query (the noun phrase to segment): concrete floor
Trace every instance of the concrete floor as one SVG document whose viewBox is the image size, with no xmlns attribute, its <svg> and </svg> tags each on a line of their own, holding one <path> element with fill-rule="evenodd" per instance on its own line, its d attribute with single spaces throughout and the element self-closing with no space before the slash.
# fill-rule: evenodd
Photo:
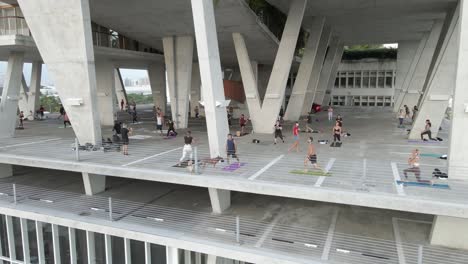
<svg viewBox="0 0 468 264">
<path fill-rule="evenodd" d="M 273 144 L 272 135 L 251 134 L 237 139 L 240 158 L 246 165 L 233 172 L 221 170 L 225 165 L 221 164 L 214 168 L 209 166 L 202 170 L 202 175 L 206 175 L 238 180 L 253 180 L 259 183 L 287 185 L 291 191 L 297 186 L 331 190 L 350 191 L 357 194 L 373 194 L 389 196 L 404 196 L 409 199 L 415 198 L 424 200 L 445 201 L 452 204 L 463 206 L 468 196 L 468 182 L 451 180 L 436 182 L 442 184 L 448 184 L 451 189 L 439 189 L 423 187 L 403 187 L 396 184 L 395 179 L 403 176 L 407 158 L 412 149 L 419 148 L 422 154 L 438 155 L 447 154 L 447 130 L 442 130 L 439 136 L 446 140 L 436 143 L 408 142 L 405 129 L 397 128 L 397 121 L 392 113 L 384 111 L 351 111 L 347 109 L 341 111 L 344 120 L 344 130 L 350 133 L 351 137 L 344 138 L 342 148 L 332 148 L 328 145 L 316 144 L 320 167 L 329 169 L 332 176 L 322 177 L 292 174 L 292 170 L 303 168 L 307 137 L 313 136 L 315 141 L 322 140 L 331 140 L 331 131 L 333 123 L 326 120 L 326 113 L 320 113 L 314 116 L 312 127 L 321 133 L 301 134 L 301 152 L 288 153 L 287 149 L 292 140 L 291 131 L 292 124 L 287 123 L 284 127 L 285 143 Z M 138 139 L 132 139 L 130 145 L 130 156 L 124 156 L 116 152 L 80 152 L 80 162 L 88 164 L 108 165 L 114 168 L 139 169 L 169 171 L 191 176 L 186 169 L 174 168 L 180 156 L 183 143 L 181 138 L 167 139 L 158 135 L 155 131 L 151 110 L 140 106 L 141 123 L 131 124 Z M 75 161 L 75 154 L 71 149 L 74 137 L 72 128 L 62 128 L 61 121 L 51 114 L 49 120 L 26 122 L 24 130 L 17 130 L 17 138 L 0 140 L 0 158 L 4 154 L 13 155 L 17 158 L 26 157 L 38 157 L 54 161 Z M 204 119 L 190 119 L 190 128 L 197 141 L 198 153 L 201 158 L 208 156 L 208 145 Z M 425 157 L 421 158 L 422 179 L 429 180 L 435 167 L 446 171 L 446 161 L 433 157 Z M 112 137 L 111 127 L 103 127 L 104 138 Z M 259 139 L 261 144 L 252 144 L 252 139 Z M 237 124 L 235 120 L 231 131 L 235 133 Z M 128 119 L 125 113 L 120 113 L 119 117 Z M 305 122 L 301 121 L 301 127 L 305 127 Z M 410 179 L 415 181 L 414 176 L 410 174 Z M 426 213 L 432 213 L 428 207 Z M 257 173 L 266 168 L 263 173 Z M 392 170 L 393 165 L 397 172 Z"/>
</svg>

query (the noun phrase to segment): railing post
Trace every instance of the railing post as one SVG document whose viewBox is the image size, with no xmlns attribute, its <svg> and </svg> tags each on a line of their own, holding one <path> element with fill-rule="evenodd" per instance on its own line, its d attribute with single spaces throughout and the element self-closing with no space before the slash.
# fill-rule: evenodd
<svg viewBox="0 0 468 264">
<path fill-rule="evenodd" d="M 199 174 L 198 159 L 198 148 L 196 147 L 194 147 L 194 168 L 195 174 Z"/>
<path fill-rule="evenodd" d="M 16 184 L 13 184 L 13 196 L 15 206 L 17 203 L 17 199 L 16 188 Z"/>
<path fill-rule="evenodd" d="M 423 246 L 421 245 L 419 245 L 418 250 L 418 264 L 423 264 Z"/>
<path fill-rule="evenodd" d="M 236 241 L 239 245 L 240 243 L 240 217 L 238 216 L 236 216 Z"/>
<path fill-rule="evenodd" d="M 79 149 L 79 143 L 77 138 L 75 138 L 75 151 L 76 161 L 79 161 L 80 160 Z"/>
<path fill-rule="evenodd" d="M 110 197 L 108 198 L 109 206 L 109 220 L 112 221 L 113 221 L 113 217 L 112 206 L 112 198 Z"/>
</svg>

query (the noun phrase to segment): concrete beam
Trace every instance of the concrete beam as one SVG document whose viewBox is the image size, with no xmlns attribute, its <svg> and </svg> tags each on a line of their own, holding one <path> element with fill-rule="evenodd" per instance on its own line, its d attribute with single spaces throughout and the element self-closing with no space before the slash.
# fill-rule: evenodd
<svg viewBox="0 0 468 264">
<path fill-rule="evenodd" d="M 317 87 L 316 92 L 314 96 L 313 102 L 320 105 L 324 104 L 328 105 L 329 102 L 324 102 L 325 94 L 326 96 L 327 91 L 331 90 L 331 85 L 330 83 L 334 84 L 339 66 L 341 62 L 344 48 L 343 42 L 341 42 L 339 38 L 335 37 L 331 40 L 327 56 L 323 66 L 320 75 L 319 83 Z"/>
<path fill-rule="evenodd" d="M 459 179 L 468 180 L 468 171 L 467 167 L 468 161 L 468 156 L 466 152 L 468 149 L 468 139 L 463 132 L 468 130 L 468 89 L 465 88 L 468 81 L 468 24 L 468 3 L 465 1 L 460 1 L 460 11 L 459 22 L 460 24 L 457 33 L 459 35 L 458 48 L 458 54 L 457 71 L 452 110 L 452 122 L 449 147 L 448 164 L 448 174 L 451 179 Z"/>
<path fill-rule="evenodd" d="M 189 94 L 191 83 L 193 54 L 194 46 L 194 38 L 191 36 L 174 36 L 172 37 L 167 37 L 163 38 L 164 54 L 165 59 L 168 82 L 171 106 L 172 118 L 176 124 L 176 128 L 187 128 L 188 124 L 189 98 Z"/>
<path fill-rule="evenodd" d="M 321 65 L 315 63 L 325 24 L 325 18 L 321 17 L 316 17 L 313 21 L 309 37 L 305 46 L 305 49 L 301 64 L 300 64 L 296 78 L 285 114 L 285 120 L 289 120 L 296 121 L 300 118 L 304 104 L 307 90 L 311 79 L 314 66 L 321 67 Z"/>
<path fill-rule="evenodd" d="M 397 102 L 397 98 L 402 96 L 404 84 L 406 78 L 410 71 L 412 64 L 413 59 L 418 49 L 420 41 L 413 40 L 409 41 L 399 41 L 398 44 L 397 65 L 396 70 L 396 76 L 398 76 L 396 79 L 394 93 L 394 101 Z M 394 111 L 399 111 L 399 108 L 396 107 L 397 103 L 394 103 Z"/>
<path fill-rule="evenodd" d="M 451 217 L 443 216 L 435 216 L 430 236 L 430 241 L 431 245 L 448 247 L 458 249 L 468 250 L 468 219 Z"/>
<path fill-rule="evenodd" d="M 210 153 L 210 157 L 224 156 L 224 150 L 226 138 L 229 131 L 225 103 L 226 105 L 224 92 L 218 41 L 213 3 L 213 1 L 207 1 L 191 0 L 192 10 L 196 40 L 202 87 L 202 93 L 208 134 Z"/>
<path fill-rule="evenodd" d="M 425 127 L 425 122 L 427 119 L 431 120 L 432 126 L 432 137 L 437 137 L 448 106 L 449 106 L 449 100 L 453 94 L 453 90 L 455 85 L 458 56 L 458 49 L 459 37 L 458 33 L 459 9 L 452 11 L 447 18 L 442 31 L 442 36 L 437 46 L 433 61 L 430 68 L 428 77 L 425 86 L 425 92 L 419 104 L 419 110 L 417 115 L 414 119 L 413 126 L 409 135 L 409 139 L 419 139 Z"/>
<path fill-rule="evenodd" d="M 105 191 L 106 183 L 106 176 L 104 175 L 93 174 L 84 172 L 82 174 L 85 191 L 86 195 L 92 196 L 92 195 Z"/>
<path fill-rule="evenodd" d="M 153 102 L 155 107 L 159 107 L 163 113 L 166 113 L 167 98 L 166 91 L 166 67 L 162 64 L 151 64 L 148 68 L 148 74 L 151 88 L 152 92 Z"/>
<path fill-rule="evenodd" d="M 198 107 L 199 111 L 199 114 L 202 115 L 202 110 L 204 113 L 204 109 L 199 103 L 201 100 L 201 83 L 200 68 L 198 63 L 194 63 L 192 69 L 191 87 L 190 98 L 190 108 L 191 116 L 195 118 L 195 107 Z"/>
<path fill-rule="evenodd" d="M 39 105 L 42 68 L 42 62 L 33 62 L 32 67 L 30 83 L 30 87 L 27 87 L 26 83 L 23 77 L 19 102 L 19 110 L 24 112 L 25 118 L 29 120 L 34 120 L 34 115 Z"/>
<path fill-rule="evenodd" d="M 231 206 L 231 191 L 227 190 L 218 189 L 212 188 L 208 188 L 209 192 L 210 200 L 212 205 L 213 213 L 218 214 L 220 214 Z"/>
<path fill-rule="evenodd" d="M 18 2 L 31 32 L 37 47 L 47 67 L 48 71 L 52 76 L 58 93 L 71 121 L 75 133 L 81 144 L 89 143 L 101 145 L 101 132 L 99 112 L 97 106 L 96 79 L 90 13 L 88 0 L 71 0 L 67 1 L 53 0 L 36 1 L 32 0 L 19 0 Z"/>
<path fill-rule="evenodd" d="M 307 0 L 293 0 L 291 2 L 287 20 L 285 26 L 278 51 L 275 60 L 268 84 L 266 94 L 262 103 L 260 99 L 253 70 L 243 36 L 237 32 L 233 34 L 234 43 L 247 99 L 248 106 L 253 128 L 256 133 L 272 133 L 274 123 L 277 118 L 284 99 L 286 87 L 292 63 L 306 5 Z"/>
<path fill-rule="evenodd" d="M 124 108 L 119 110 L 125 110 L 125 105 L 127 104 L 128 100 L 127 95 L 122 77 L 119 69 L 117 68 L 114 69 L 115 87 L 115 91 L 119 109 L 121 106 L 121 102 L 123 99 L 124 103 Z"/>
<path fill-rule="evenodd" d="M 100 117 L 101 125 L 106 126 L 113 126 L 116 119 L 116 104 L 117 98 L 115 90 L 115 77 L 114 66 L 111 61 L 101 59 L 96 61 L 95 70 L 96 68 L 97 90 L 98 104 L 98 108 L 100 113 Z"/>
<path fill-rule="evenodd" d="M 17 114 L 18 104 L 20 93 L 20 88 L 22 85 L 23 72 L 24 52 L 11 52 L 9 56 L 6 73 L 5 73 L 3 89 L 0 102 L 0 123 L 2 124 L 0 127 L 0 138 L 9 138 L 14 137 L 15 133 L 16 125 L 18 121 Z"/>
</svg>

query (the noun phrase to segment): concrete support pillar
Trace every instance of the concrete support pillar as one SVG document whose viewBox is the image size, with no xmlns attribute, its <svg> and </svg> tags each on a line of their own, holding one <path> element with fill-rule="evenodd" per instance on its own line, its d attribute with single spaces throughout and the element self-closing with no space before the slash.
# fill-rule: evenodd
<svg viewBox="0 0 468 264">
<path fill-rule="evenodd" d="M 115 70 L 114 68 L 115 82 L 115 91 L 117 99 L 119 110 L 120 108 L 120 104 L 123 99 L 124 101 L 124 108 L 126 103 L 127 105 L 128 100 L 127 95 L 122 77 L 119 69 L 117 67 Z"/>
<path fill-rule="evenodd" d="M 314 66 L 321 67 L 321 65 L 315 64 L 315 62 L 325 24 L 325 18 L 321 17 L 316 17 L 313 21 L 310 34 L 306 44 L 304 53 L 292 91 L 286 111 L 285 116 L 285 120 L 299 120 L 303 108 L 307 90 L 311 79 Z"/>
<path fill-rule="evenodd" d="M 217 256 L 213 255 L 208 255 L 207 258 L 207 264 L 216 264 L 217 260 Z"/>
<path fill-rule="evenodd" d="M 414 121 L 413 126 L 409 135 L 409 139 L 416 139 L 420 138 L 420 133 L 425 129 L 425 122 L 427 119 L 431 120 L 432 126 L 432 137 L 437 137 L 441 125 L 451 98 L 455 85 L 458 56 L 458 45 L 459 41 L 458 28 L 458 8 L 448 16 L 444 25 L 441 38 L 437 47 L 425 86 L 424 94 L 419 104 L 419 111 Z"/>
<path fill-rule="evenodd" d="M 124 238 L 124 263 L 127 264 L 131 264 L 131 250 L 130 239 L 126 238 Z"/>
<path fill-rule="evenodd" d="M 191 0 L 192 11 L 193 15 L 196 40 L 202 87 L 202 98 L 204 106 L 208 134 L 210 153 L 210 157 L 224 156 L 225 144 L 226 137 L 229 131 L 226 110 L 227 103 L 225 99 L 217 35 L 214 11 L 213 5 L 213 1 L 209 1 Z"/>
<path fill-rule="evenodd" d="M 18 119 L 17 115 L 18 103 L 20 92 L 20 88 L 22 85 L 23 72 L 24 53 L 20 52 L 11 52 L 9 56 L 6 73 L 4 79 L 3 90 L 0 103 L 0 123 L 2 124 L 0 127 L 0 138 L 10 138 L 14 136 L 16 126 Z"/>
<path fill-rule="evenodd" d="M 52 233 L 53 248 L 54 264 L 61 264 L 61 254 L 60 247 L 59 230 L 59 226 L 54 224 L 51 225 Z"/>
<path fill-rule="evenodd" d="M 326 87 L 326 91 L 323 94 L 323 99 L 322 99 L 320 104 L 323 105 L 329 105 L 331 101 L 331 94 L 332 90 L 334 87 L 335 82 L 339 67 L 341 63 L 344 50 L 344 46 L 341 42 L 338 46 L 337 53 L 336 51 L 335 57 L 331 70 Z"/>
<path fill-rule="evenodd" d="M 202 254 L 198 252 L 195 252 L 195 264 L 202 264 Z"/>
<path fill-rule="evenodd" d="M 326 91 L 327 91 L 329 82 L 333 75 L 333 81 L 336 77 L 336 72 L 341 61 L 342 54 L 343 50 L 343 44 L 338 37 L 332 37 L 330 44 L 320 75 L 318 85 L 313 98 L 313 102 L 317 104 L 322 104 Z"/>
<path fill-rule="evenodd" d="M 145 264 L 150 264 L 152 263 L 151 258 L 152 258 L 151 249 L 151 243 L 147 242 L 144 242 L 145 254 Z"/>
<path fill-rule="evenodd" d="M 85 172 L 82 173 L 82 174 L 84 185 L 86 195 L 90 195 L 89 196 L 105 191 L 106 183 L 106 176 L 104 175 L 93 174 Z"/>
<path fill-rule="evenodd" d="M 77 256 L 76 237 L 76 230 L 73 228 L 69 227 L 68 229 L 69 241 L 70 259 L 70 263 L 73 264 L 77 264 Z"/>
<path fill-rule="evenodd" d="M 96 262 L 95 240 L 95 236 L 94 232 L 88 231 L 86 231 L 86 236 L 87 254 L 87 262 L 90 264 L 95 264 Z"/>
<path fill-rule="evenodd" d="M 468 128 L 468 89 L 466 89 L 466 85 L 468 82 L 468 3 L 465 1 L 460 1 L 459 27 L 456 33 L 459 34 L 457 71 L 453 101 L 452 114 L 448 160 L 449 169 L 448 170 L 449 179 L 457 179 L 468 180 L 468 168 L 467 170 L 468 158 L 467 152 L 468 148 L 468 139 L 465 132 Z M 467 233 L 465 228 L 465 235 Z"/>
<path fill-rule="evenodd" d="M 201 115 L 205 115 L 201 113 L 204 112 L 204 111 L 202 107 L 199 103 L 201 100 L 201 83 L 200 68 L 198 63 L 193 63 L 191 83 L 192 82 L 191 86 L 190 101 L 190 108 L 191 116 L 195 118 L 195 107 L 198 106 L 200 116 Z"/>
<path fill-rule="evenodd" d="M 397 65 L 396 74 L 397 78 L 396 79 L 394 97 L 394 111 L 396 112 L 400 111 L 397 105 L 398 98 L 402 96 L 405 80 L 412 70 L 413 71 L 412 67 L 412 63 L 415 57 L 418 52 L 418 48 L 421 41 L 411 40 L 406 41 L 399 41 L 398 44 Z"/>
<path fill-rule="evenodd" d="M 261 104 L 258 89 L 243 36 L 237 32 L 233 34 L 234 43 L 241 73 L 252 123 L 255 132 L 260 133 L 272 133 L 274 123 L 277 118 L 284 99 L 288 78 L 295 50 L 307 0 L 293 0 L 291 2 L 286 23 L 270 77 L 263 102 Z"/>
<path fill-rule="evenodd" d="M 184 250 L 184 264 L 192 264 L 191 251 L 189 250 Z"/>
<path fill-rule="evenodd" d="M 212 188 L 208 188 L 209 192 L 210 200 L 212 205 L 213 211 L 213 213 L 218 214 L 220 214 L 225 210 L 230 207 L 231 203 L 231 191 L 227 190 L 218 189 Z"/>
<path fill-rule="evenodd" d="M 174 36 L 172 37 L 167 37 L 163 38 L 164 54 L 165 59 L 168 82 L 171 106 L 172 118 L 176 124 L 176 128 L 187 128 L 188 124 L 189 98 L 189 93 L 191 84 L 192 68 L 193 62 L 194 38 L 191 36 Z"/>
<path fill-rule="evenodd" d="M 319 84 L 320 76 L 323 66 L 325 58 L 327 54 L 328 47 L 330 43 L 332 34 L 331 28 L 327 26 L 323 30 L 318 47 L 316 58 L 314 62 L 313 68 L 310 79 L 305 96 L 304 102 L 301 114 L 304 115 L 311 111 L 312 106 L 315 94 Z"/>
<path fill-rule="evenodd" d="M 23 259 L 24 263 L 30 263 L 31 261 L 31 256 L 29 246 L 29 237 L 27 219 L 21 218 L 20 221 L 21 232 L 21 236 L 23 252 Z"/>
<path fill-rule="evenodd" d="M 151 64 L 148 68 L 148 74 L 150 82 L 152 93 L 154 106 L 159 107 L 163 113 L 166 113 L 167 98 L 166 91 L 166 67 L 162 64 Z"/>
<path fill-rule="evenodd" d="M 459 249 L 468 250 L 468 219 L 452 217 L 444 216 L 435 216 L 430 237 L 430 242 L 432 245 L 441 246 Z"/>
<path fill-rule="evenodd" d="M 106 126 L 113 126 L 116 118 L 116 113 L 117 109 L 115 87 L 115 76 L 114 67 L 113 63 L 107 60 L 101 59 L 96 61 L 96 75 L 97 85 L 98 107 L 100 114 L 101 125 Z"/>
<path fill-rule="evenodd" d="M 7 238 L 9 250 L 9 256 L 11 260 L 17 260 L 16 249 L 15 244 L 15 238 L 13 228 L 13 221 L 12 216 L 5 215 L 6 223 Z"/>
<path fill-rule="evenodd" d="M 46 264 L 45 258 L 44 245 L 43 228 L 43 224 L 40 222 L 36 221 L 35 223 L 36 227 L 37 249 L 38 251 L 38 264 Z"/>
<path fill-rule="evenodd" d="M 166 263 L 169 264 L 180 264 L 179 261 L 179 257 L 178 248 L 166 246 Z"/>
<path fill-rule="evenodd" d="M 427 38 L 424 38 L 422 43 L 423 47 L 422 52 L 418 59 L 416 63 L 416 67 L 413 74 L 409 75 L 410 79 L 407 86 L 405 84 L 404 91 L 398 99 L 394 108 L 395 109 L 399 109 L 406 105 L 411 108 L 415 105 L 417 105 L 424 88 L 424 85 L 428 75 L 430 65 L 433 58 L 436 47 L 440 37 L 443 24 L 443 20 L 436 20 L 434 23 L 430 33 L 428 34 Z"/>
<path fill-rule="evenodd" d="M 32 66 L 31 76 L 29 88 L 25 83 L 24 76 L 23 81 L 22 89 L 20 93 L 19 106 L 19 110 L 24 112 L 25 117 L 29 120 L 34 120 L 34 112 L 38 109 L 40 97 L 40 92 L 42 69 L 42 62 L 33 62 Z"/>
<path fill-rule="evenodd" d="M 71 0 L 67 1 L 51 0 L 38 1 L 34 0 L 18 0 L 19 4 L 34 39 L 36 45 L 47 67 L 48 71 L 52 76 L 58 93 L 71 121 L 75 133 L 81 144 L 88 143 L 101 145 L 101 132 L 99 112 L 97 105 L 96 81 L 90 12 L 88 0 Z"/>
</svg>

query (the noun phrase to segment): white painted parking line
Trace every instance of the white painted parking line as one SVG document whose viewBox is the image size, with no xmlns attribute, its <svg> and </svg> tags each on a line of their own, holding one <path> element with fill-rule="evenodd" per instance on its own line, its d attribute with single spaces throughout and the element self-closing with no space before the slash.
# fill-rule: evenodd
<svg viewBox="0 0 468 264">
<path fill-rule="evenodd" d="M 167 154 L 174 151 L 182 149 L 182 147 L 178 147 L 180 148 L 177 148 L 160 153 L 147 157 L 131 162 L 123 165 L 121 166 L 129 166 L 146 160 L 163 155 Z"/>
<path fill-rule="evenodd" d="M 398 219 L 394 218 L 392 218 L 394 233 L 395 240 L 397 251 L 399 262 L 399 264 L 406 264 L 406 263 L 403 250 L 401 236 L 398 221 Z"/>
<path fill-rule="evenodd" d="M 405 196 L 406 195 L 404 189 L 403 190 L 403 185 L 397 183 L 396 181 L 401 181 L 401 178 L 399 174 L 397 164 L 394 162 L 391 163 L 391 164 L 393 175 L 395 181 L 394 185 L 395 184 L 398 195 L 403 196 Z"/>
<path fill-rule="evenodd" d="M 262 235 L 255 245 L 257 248 L 261 247 L 265 241 L 272 231 L 276 224 L 280 218 L 279 215 L 267 226 L 267 227 Z"/>
<path fill-rule="evenodd" d="M 62 138 L 52 138 L 54 139 L 49 139 L 45 140 L 32 142 L 16 144 L 14 145 L 9 145 L 1 147 L 0 148 L 1 149 L 9 148 L 11 147 L 24 146 L 28 145 L 44 143 L 54 141 L 60 140 Z"/>
<path fill-rule="evenodd" d="M 258 177 L 275 164 L 284 157 L 284 155 L 280 155 L 280 156 L 276 158 L 269 163 L 264 167 L 248 178 L 250 180 L 254 180 Z"/>
<path fill-rule="evenodd" d="M 336 158 L 331 158 L 328 163 L 325 169 L 324 169 L 327 174 L 331 169 L 333 165 L 336 160 Z M 321 187 L 326 177 L 327 176 L 320 176 L 316 182 L 314 186 L 317 187 Z"/>
<path fill-rule="evenodd" d="M 335 230 L 338 216 L 339 214 L 339 210 L 340 209 L 336 208 L 334 214 L 332 218 L 331 224 L 330 224 L 326 241 L 324 245 L 324 248 L 321 259 L 323 260 L 327 260 L 329 259 L 329 255 L 331 248 Z"/>
</svg>

